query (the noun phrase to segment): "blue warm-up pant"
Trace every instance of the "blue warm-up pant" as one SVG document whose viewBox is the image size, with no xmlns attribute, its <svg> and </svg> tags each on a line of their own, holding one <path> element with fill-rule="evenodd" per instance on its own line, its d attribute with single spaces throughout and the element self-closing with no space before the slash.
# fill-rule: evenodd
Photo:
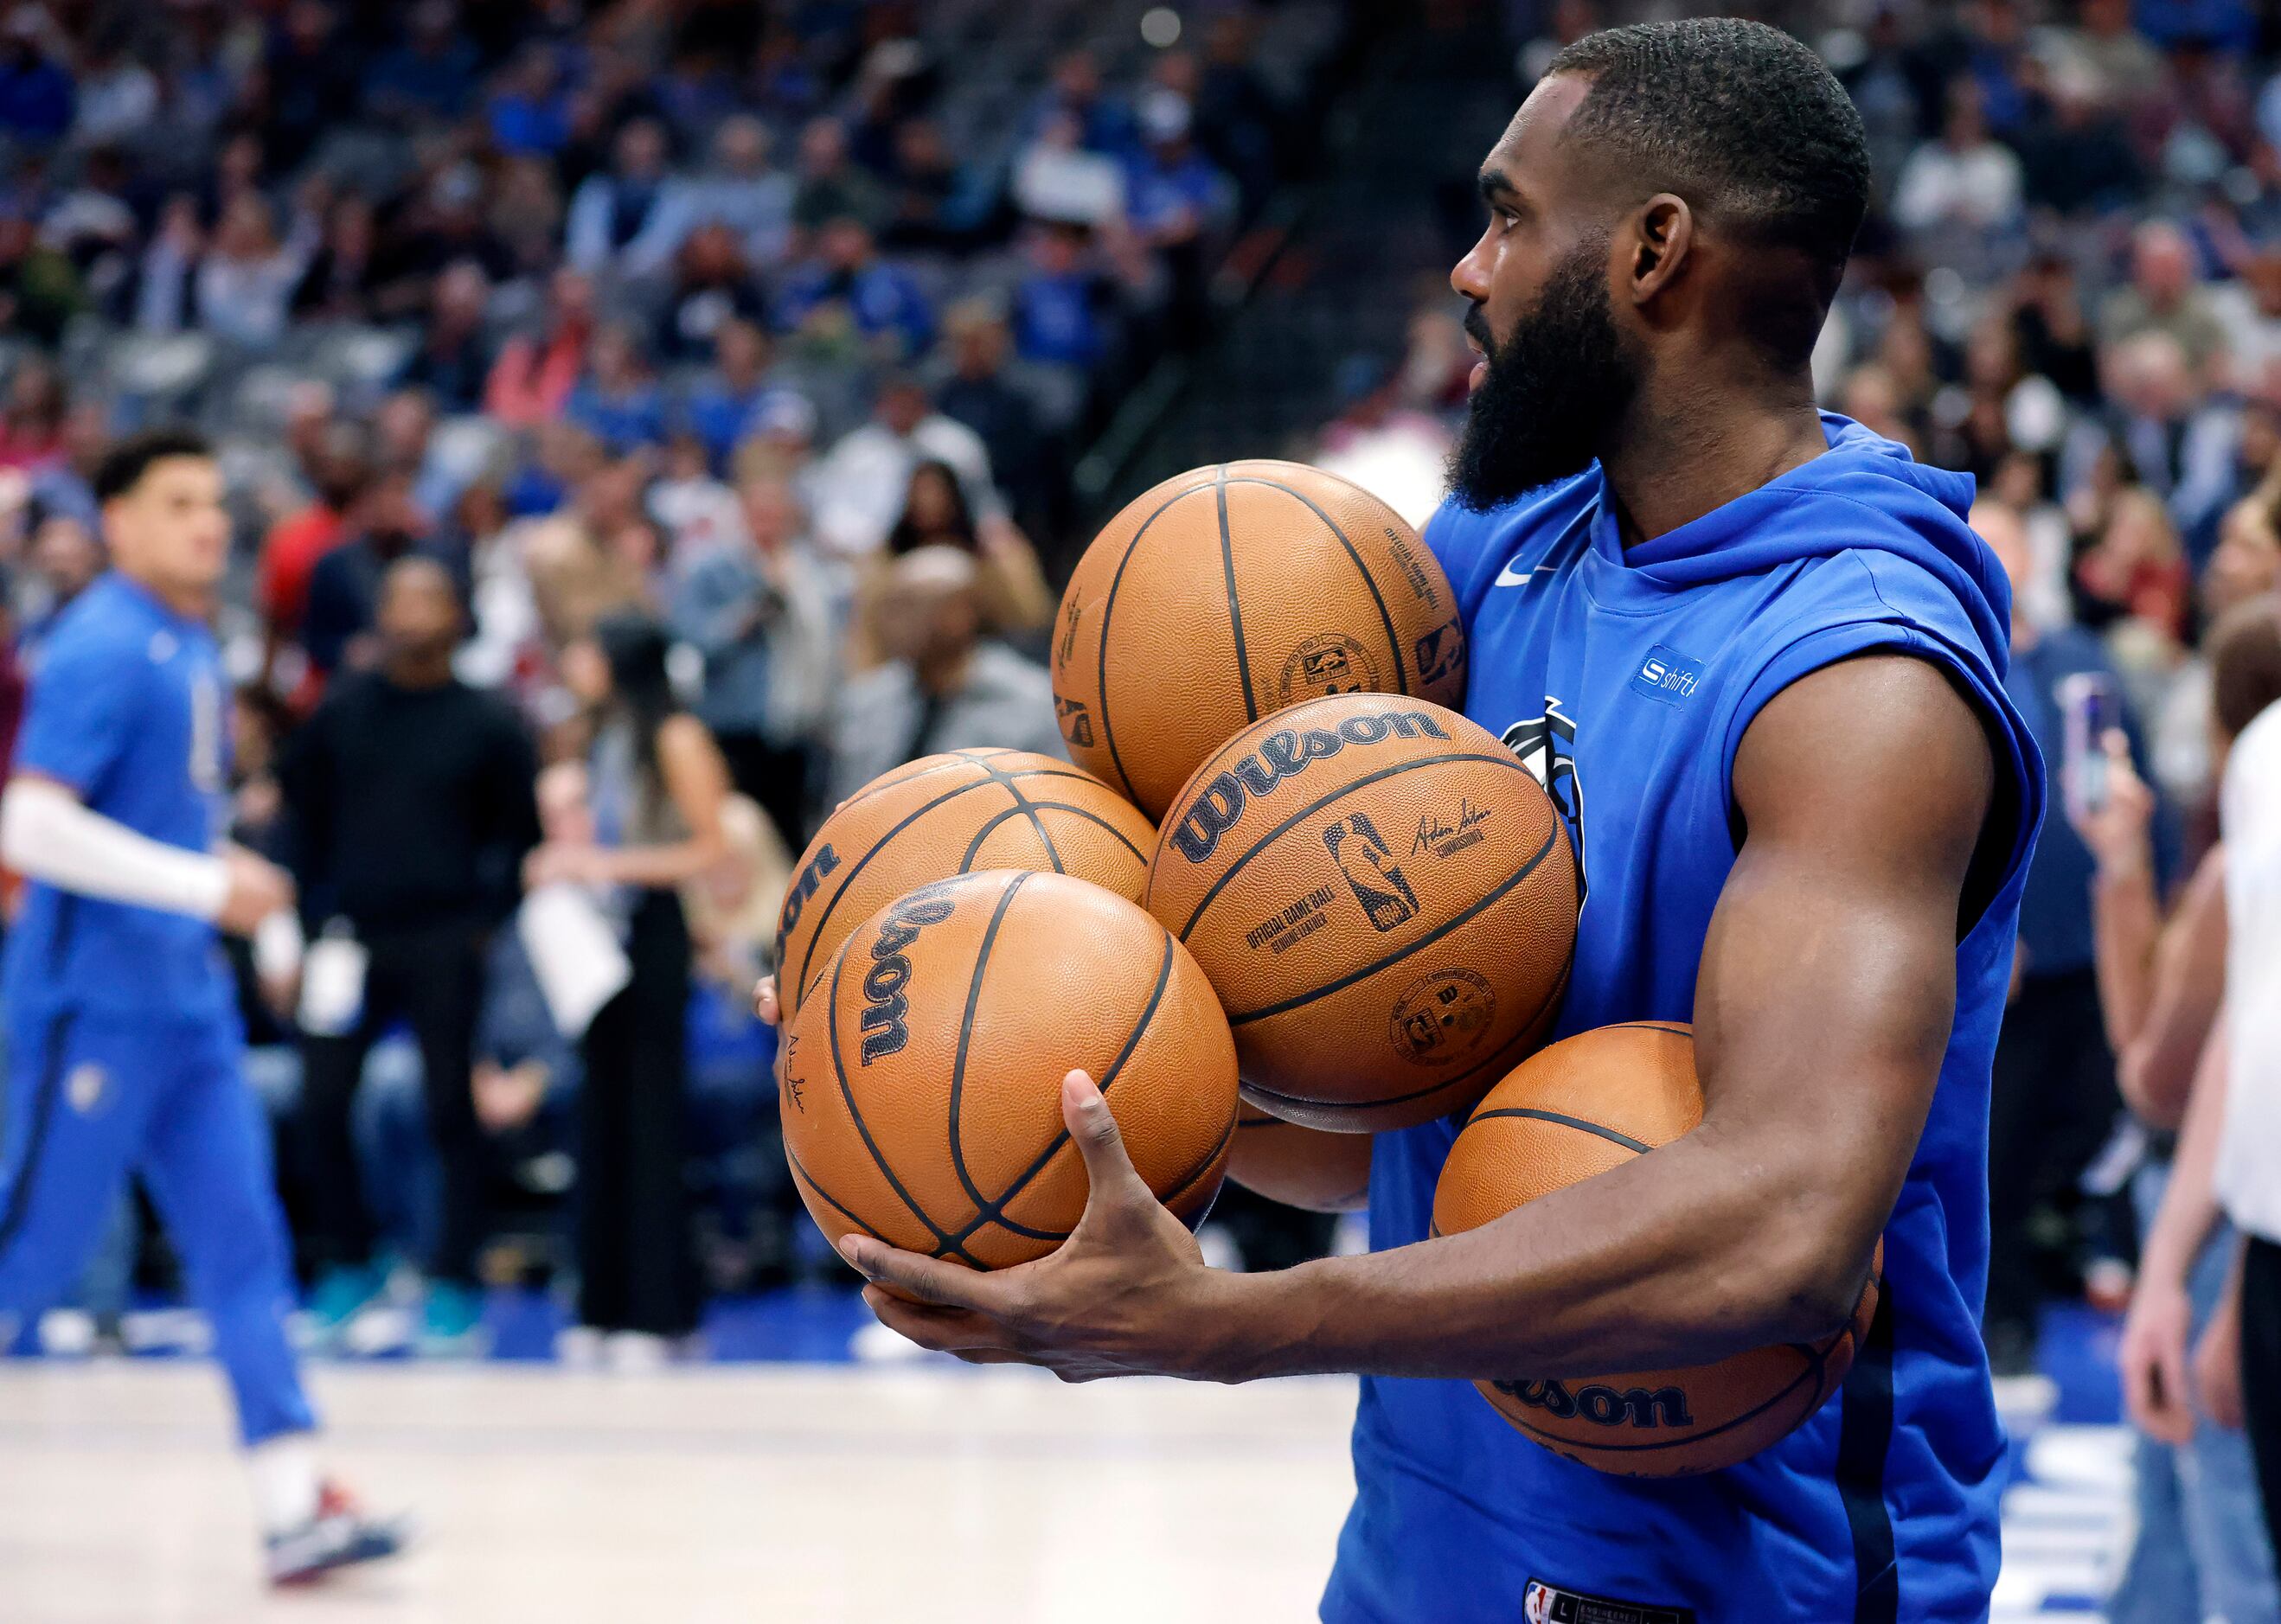
<svg viewBox="0 0 2281 1624">
<path fill-rule="evenodd" d="M 80 1276 L 128 1173 L 139 1173 L 183 1262 L 193 1301 L 209 1318 L 247 1444 L 314 1424 L 283 1324 L 293 1298 L 289 1246 L 274 1187 L 267 1122 L 241 1072 L 242 1036 L 233 1021 L 186 1024 L 66 1012 L 9 1012 L 6 1106 L 0 1115 L 0 1320 L 23 1323 L 55 1303 Z"/>
</svg>

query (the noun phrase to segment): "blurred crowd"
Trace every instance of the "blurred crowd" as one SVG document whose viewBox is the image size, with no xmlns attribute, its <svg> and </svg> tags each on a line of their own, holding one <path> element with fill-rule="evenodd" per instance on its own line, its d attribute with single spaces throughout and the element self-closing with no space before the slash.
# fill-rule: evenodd
<svg viewBox="0 0 2281 1624">
<path fill-rule="evenodd" d="M 89 476 L 116 435 L 152 422 L 196 424 L 220 450 L 237 539 L 220 624 L 236 689 L 235 837 L 292 869 L 306 946 L 243 952 L 244 1003 L 321 1340 L 479 1345 L 483 1282 L 568 1273 L 588 1347 L 634 1362 L 669 1354 L 712 1289 L 769 1284 L 817 1266 L 768 1136 L 771 1036 L 745 1008 L 791 865 L 825 807 L 913 756 L 982 743 L 1062 752 L 1040 654 L 1062 554 L 1077 542 L 1070 469 L 1148 367 L 1206 336 L 1215 270 L 1292 168 L 1313 87 L 1349 25 L 1331 0 L 1212 10 L 1182 31 L 1140 5 L 456 0 L 182 0 L 158 8 L 60 2 L 0 7 L 0 734 L 12 728 L 53 620 L 105 566 Z M 618 977 L 573 1020 L 518 909 L 566 888 L 600 900 Z M 79 1301 L 109 1333 L 135 1270 L 164 1270 L 131 1205 Z"/>
</svg>

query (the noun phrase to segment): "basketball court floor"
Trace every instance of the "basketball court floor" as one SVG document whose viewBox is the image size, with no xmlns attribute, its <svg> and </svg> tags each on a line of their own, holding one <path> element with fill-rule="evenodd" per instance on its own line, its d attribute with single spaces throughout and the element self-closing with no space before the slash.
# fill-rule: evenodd
<svg viewBox="0 0 2281 1624">
<path fill-rule="evenodd" d="M 312 1375 L 331 1429 L 328 1454 L 371 1502 L 414 1512 L 421 1535 L 407 1559 L 308 1592 L 270 1597 L 259 1586 L 246 1488 L 231 1451 L 221 1384 L 202 1360 L 167 1353 L 160 1319 L 147 1357 L 0 1359 L 0 1620 L 7 1624 L 509 1624 L 513 1621 L 1025 1624 L 1299 1624 L 1311 1618 L 1352 1482 L 1344 1448 L 1354 1386 L 1325 1378 L 1224 1389 L 1154 1381 L 1066 1387 L 1037 1373 L 921 1359 L 857 1363 L 848 1354 L 862 1311 L 844 1293 L 789 1293 L 716 1312 L 710 1331 L 719 1361 L 637 1375 L 569 1370 L 549 1359 L 553 1309 L 541 1299 L 501 1298 L 493 1307 L 499 1350 L 490 1362 L 320 1361 Z M 2080 1313 L 2054 1317 L 2041 1421 L 2020 1428 L 2019 1478 L 2008 1493 L 1999 1624 L 2046 1617 L 2092 1618 L 2130 1543 L 2128 1439 L 2112 1422 L 2113 1382 L 2100 1372 L 2111 1326 Z"/>
</svg>

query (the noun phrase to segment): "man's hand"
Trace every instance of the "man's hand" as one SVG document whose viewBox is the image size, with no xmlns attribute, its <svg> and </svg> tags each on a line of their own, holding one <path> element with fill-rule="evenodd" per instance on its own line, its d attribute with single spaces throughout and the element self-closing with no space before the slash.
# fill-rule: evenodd
<svg viewBox="0 0 2281 1624">
<path fill-rule="evenodd" d="M 1087 1170 L 1091 1193 L 1078 1228 L 1055 1252 L 1030 1264 L 989 1274 L 894 1249 L 872 1237 L 849 1236 L 840 1247 L 847 1261 L 867 1278 L 863 1299 L 883 1323 L 916 1343 L 975 1363 L 1029 1362 L 1052 1370 L 1065 1382 L 1148 1373 L 1199 1379 L 1236 1379 L 1242 1372 L 1218 1367 L 1216 1329 L 1241 1279 L 1207 1268 L 1195 1237 L 1156 1198 L 1132 1166 L 1106 1101 L 1086 1074 L 1073 1070 L 1063 1081 L 1063 1118 Z"/>
<path fill-rule="evenodd" d="M 2071 796 L 2064 797 L 2068 819 L 2092 854 L 2102 874 L 2111 878 L 2146 873 L 2153 864 L 2150 831 L 2155 807 L 2153 792 L 2138 774 L 2130 760 L 2127 738 L 2120 729 L 2109 729 L 2100 742 L 2106 756 L 2106 797 L 2097 809 L 2079 807 Z"/>
<path fill-rule="evenodd" d="M 2127 1315 L 2117 1355 L 2127 1409 L 2132 1422 L 2151 1437 L 2176 1445 L 2189 1443 L 2194 1428 L 2186 1381 L 2190 1305 L 2184 1286 L 2170 1281 L 2142 1278 Z"/>
<path fill-rule="evenodd" d="M 228 846 L 221 853 L 228 880 L 228 888 L 215 922 L 220 928 L 232 935 L 251 937 L 264 919 L 293 904 L 295 894 L 292 880 L 282 868 L 239 847 Z"/>
</svg>

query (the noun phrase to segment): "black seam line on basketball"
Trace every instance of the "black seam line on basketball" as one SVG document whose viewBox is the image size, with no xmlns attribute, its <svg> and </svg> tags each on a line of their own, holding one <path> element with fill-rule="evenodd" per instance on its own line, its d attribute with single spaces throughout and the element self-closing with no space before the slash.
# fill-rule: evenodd
<svg viewBox="0 0 2281 1624">
<path fill-rule="evenodd" d="M 1407 676 L 1407 662 L 1402 641 L 1376 581 L 1355 545 L 1326 512 L 1304 494 L 1280 482 L 1257 476 L 1240 476 L 1226 483 L 1258 483 L 1284 492 L 1308 507 L 1338 540 L 1353 562 L 1379 612 L 1391 655 L 1399 693 L 1406 697 L 1411 695 Z"/>
<path fill-rule="evenodd" d="M 974 1182 L 964 1162 L 962 1137 L 962 1112 L 963 1081 L 978 1004 L 991 954 L 1003 921 L 1020 889 L 1030 877 L 1029 871 L 1017 871 L 997 899 L 976 953 L 955 1048 L 947 1109 L 947 1137 L 953 1169 L 963 1189 L 978 1212 L 986 1205 L 986 1199 Z"/>
<path fill-rule="evenodd" d="M 823 928 L 851 885 L 873 859 L 916 820 L 963 795 L 988 786 L 994 781 L 986 776 L 958 786 L 915 809 L 881 835 L 847 870 L 823 905 L 803 953 L 795 989 L 801 991 L 803 999 L 815 951 L 823 937 Z"/>
<path fill-rule="evenodd" d="M 1326 1102 L 1277 1091 L 1247 1081 L 1243 1086 L 1254 1093 L 1267 1096 L 1316 1112 L 1334 1112 L 1357 1115 L 1383 1110 L 1448 1091 L 1470 1081 L 1484 1070 L 1501 1066 L 1509 1071 L 1518 1061 L 1511 1058 L 1512 1049 L 1562 997 L 1570 978 L 1573 961 L 1564 965 L 1551 989 L 1509 1040 L 1488 1055 L 1447 1078 L 1411 1092 L 1357 1102 Z"/>
<path fill-rule="evenodd" d="M 1258 720 L 1258 706 L 1252 687 L 1233 562 L 1226 496 L 1226 468 L 1223 464 L 1215 468 L 1214 493 L 1226 600 L 1236 659 L 1237 673 L 1243 695 L 1248 724 Z"/>
<path fill-rule="evenodd" d="M 1655 1148 L 1639 1140 L 1603 1126 L 1562 1113 L 1528 1107 L 1507 1107 L 1476 1112 L 1467 1124 L 1492 1119 L 1512 1118 L 1533 1120 L 1565 1127 L 1594 1135 L 1635 1153 L 1644 1154 Z"/>
<path fill-rule="evenodd" d="M 1066 874 L 1057 846 L 1032 804 L 1012 777 L 1000 774 L 994 767 L 986 767 L 994 781 L 1003 787 L 1013 798 L 1017 811 L 1027 816 L 1033 831 L 1043 846 L 1056 874 Z M 970 850 L 970 857 L 979 849 L 978 843 Z"/>
<path fill-rule="evenodd" d="M 994 1200 L 980 1204 L 974 1220 L 955 1236 L 962 1242 L 990 1221 L 1032 1238 L 1066 1238 L 1023 1228 L 1004 1218 L 1004 1211 L 1050 1163 L 1069 1140 L 1065 1126 L 1030 1166 L 1018 1174 Z M 1157 1011 L 1169 983 L 1174 959 L 1171 938 L 1168 933 L 1155 986 L 1122 1047 L 1096 1082 L 1104 1097 L 1140 1043 Z"/>
<path fill-rule="evenodd" d="M 1637 1443 L 1620 1443 L 1581 1440 L 1535 1428 L 1503 1411 L 1514 1424 L 1531 1435 L 1572 1448 L 1595 1452 L 1647 1453 L 1696 1445 L 1749 1423 L 1793 1394 L 1810 1377 L 1818 1377 L 1818 1366 L 1807 1363 L 1779 1389 L 1748 1410 L 1711 1428 L 1689 1432 L 1685 1436 Z M 1597 1384 L 1587 1381 L 1583 1386 Z"/>
<path fill-rule="evenodd" d="M 1171 495 L 1140 523 L 1127 543 L 1103 601 L 1097 664 L 1096 694 L 1100 705 L 1102 738 L 1127 798 L 1138 802 L 1139 797 L 1116 746 L 1110 715 L 1110 697 L 1107 678 L 1108 652 L 1114 604 L 1125 573 L 1141 539 L 1161 513 L 1200 487 L 1194 487 Z"/>
<path fill-rule="evenodd" d="M 1553 850 L 1559 832 L 1558 824 L 1539 850 L 1511 876 L 1443 923 L 1428 931 L 1404 946 L 1322 986 L 1277 1004 L 1228 1017 L 1232 1026 L 1249 1023 L 1287 1012 L 1340 991 L 1431 945 L 1474 919 L 1528 878 Z"/>
<path fill-rule="evenodd" d="M 959 1257 L 978 1267 L 984 1266 L 930 1216 L 909 1193 L 874 1140 L 854 1099 L 846 1070 L 839 1039 L 839 996 L 840 978 L 848 957 L 847 946 L 844 944 L 833 961 L 830 986 L 827 989 L 828 1041 L 835 1073 L 849 1116 L 874 1163 L 897 1197 L 935 1239 L 939 1256 L 940 1247 L 949 1246 Z"/>
<path fill-rule="evenodd" d="M 905 773 L 892 783 L 882 784 L 874 780 L 834 808 L 834 813 L 859 804 L 878 795 L 908 783 L 953 770 L 963 762 L 971 764 L 975 759 L 968 751 L 939 752 L 942 758 L 919 771 Z M 996 753 L 1011 753 L 1001 750 Z"/>
<path fill-rule="evenodd" d="M 1073 804 L 1040 801 L 1035 804 L 1040 810 L 1052 810 L 1066 813 L 1097 825 L 1122 845 L 1145 866 L 1149 860 L 1149 854 L 1141 850 L 1110 821 L 1092 810 Z"/>
<path fill-rule="evenodd" d="M 869 1222 L 825 1189 L 805 1166 L 786 1141 L 785 1147 L 787 1160 L 795 1174 L 830 1206 L 847 1219 L 866 1235 L 877 1239 L 886 1240 Z"/>
<path fill-rule="evenodd" d="M 1411 771 L 1454 761 L 1475 761 L 1519 772 L 1535 781 L 1527 766 L 1507 753 L 1490 754 L 1476 751 L 1453 751 L 1399 761 L 1346 782 L 1294 812 L 1258 838 L 1233 860 L 1199 899 L 1178 935 L 1184 943 L 1208 908 L 1239 872 L 1264 848 L 1302 821 L 1362 788 Z M 1172 827 L 1168 817 L 1166 828 Z"/>
</svg>

